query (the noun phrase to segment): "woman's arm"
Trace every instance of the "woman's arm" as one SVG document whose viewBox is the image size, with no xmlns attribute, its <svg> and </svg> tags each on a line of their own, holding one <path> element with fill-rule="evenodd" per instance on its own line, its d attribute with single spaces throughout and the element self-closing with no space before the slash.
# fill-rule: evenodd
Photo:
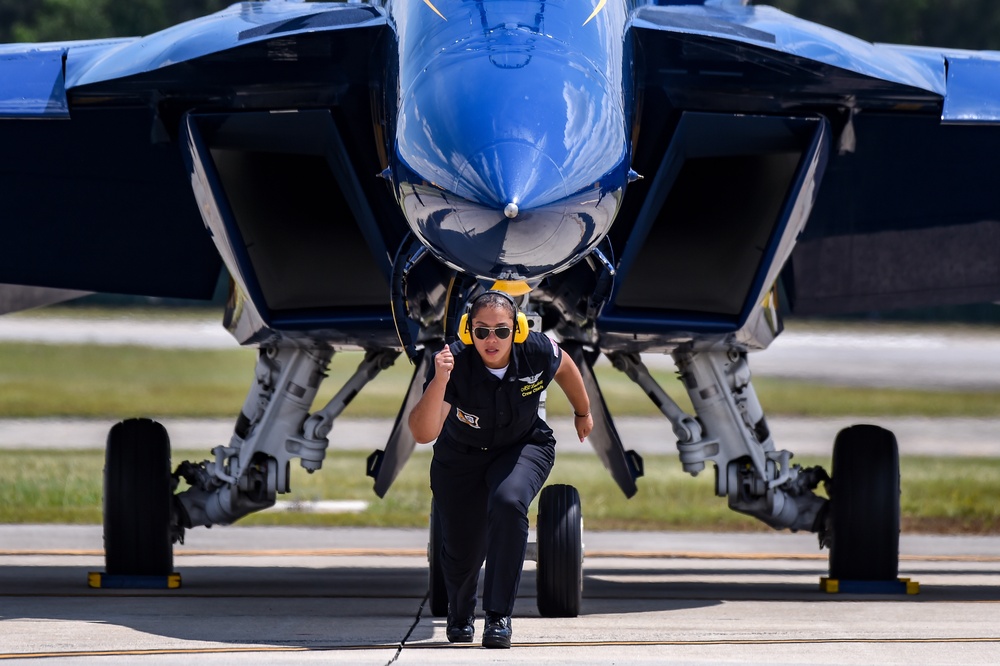
<svg viewBox="0 0 1000 666">
<path fill-rule="evenodd" d="M 435 357 L 435 376 L 428 385 L 417 404 L 412 409 L 408 419 L 408 423 L 412 434 L 417 443 L 427 443 L 433 441 L 439 436 L 451 407 L 444 399 L 445 392 L 454 364 L 454 358 L 449 348 L 445 346 Z"/>
<path fill-rule="evenodd" d="M 591 414 L 590 403 L 580 371 L 569 355 L 563 352 L 559 367 L 554 375 L 554 379 L 566 395 L 574 412 L 574 425 L 581 442 L 589 435 L 593 428 L 593 420 Z"/>
</svg>

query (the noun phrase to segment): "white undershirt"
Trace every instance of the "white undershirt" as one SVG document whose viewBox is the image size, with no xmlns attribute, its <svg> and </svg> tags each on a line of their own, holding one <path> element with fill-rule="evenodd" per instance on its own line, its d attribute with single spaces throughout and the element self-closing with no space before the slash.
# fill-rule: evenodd
<svg viewBox="0 0 1000 666">
<path fill-rule="evenodd" d="M 492 374 L 498 378 L 502 380 L 506 372 L 508 365 L 506 365 L 502 368 L 498 368 L 496 369 L 487 367 L 486 369 Z"/>
</svg>

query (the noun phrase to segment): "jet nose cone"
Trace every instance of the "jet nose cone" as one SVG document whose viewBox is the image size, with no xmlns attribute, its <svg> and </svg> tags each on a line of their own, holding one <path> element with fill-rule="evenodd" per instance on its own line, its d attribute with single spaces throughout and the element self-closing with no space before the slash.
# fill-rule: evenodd
<svg viewBox="0 0 1000 666">
<path fill-rule="evenodd" d="M 533 145 L 524 142 L 507 140 L 494 143 L 470 156 L 458 175 L 456 193 L 481 204 L 502 210 L 505 216 L 510 219 L 516 218 L 519 211 L 538 207 L 566 197 L 570 195 L 563 174 L 551 157 Z"/>
</svg>

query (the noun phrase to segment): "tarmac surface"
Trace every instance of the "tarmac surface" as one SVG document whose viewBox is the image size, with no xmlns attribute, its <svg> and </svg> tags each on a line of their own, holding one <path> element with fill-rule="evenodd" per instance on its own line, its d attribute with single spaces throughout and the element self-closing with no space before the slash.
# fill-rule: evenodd
<svg viewBox="0 0 1000 666">
<path fill-rule="evenodd" d="M 1000 538 L 903 536 L 899 574 L 919 583 L 919 594 L 832 594 L 819 591 L 819 579 L 826 574 L 826 557 L 807 534 L 585 533 L 584 597 L 578 618 L 542 618 L 536 609 L 534 563 L 527 562 L 513 619 L 514 645 L 509 651 L 481 649 L 482 617 L 476 621 L 477 641 L 470 645 L 449 645 L 444 636 L 444 619 L 432 617 L 426 604 L 426 531 L 349 528 L 232 527 L 188 532 L 187 544 L 175 547 L 175 567 L 183 579 L 180 590 L 120 590 L 87 588 L 87 572 L 102 570 L 100 526 L 0 526 L 0 661 L 27 664 L 42 659 L 71 664 L 292 664 L 313 662 L 374 665 L 502 663 L 639 664 L 996 664 L 1000 655 Z"/>
</svg>

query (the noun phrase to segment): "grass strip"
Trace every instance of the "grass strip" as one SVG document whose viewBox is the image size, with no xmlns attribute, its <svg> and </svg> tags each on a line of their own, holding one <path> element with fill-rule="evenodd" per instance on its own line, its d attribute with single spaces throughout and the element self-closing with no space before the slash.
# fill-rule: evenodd
<svg viewBox="0 0 1000 666">
<path fill-rule="evenodd" d="M 0 418 L 72 417 L 121 419 L 134 416 L 165 417 L 236 417 L 253 379 L 256 352 L 252 349 L 213 350 L 186 350 L 88 345 L 50 345 L 27 343 L 4 343 L 0 345 Z M 831 386 L 758 377 L 754 385 L 767 414 L 827 417 L 848 415 L 857 416 L 1000 417 L 1000 391 L 932 391 Z M 346 417 L 394 418 L 414 370 L 404 358 L 371 382 L 347 408 Z M 618 416 L 659 416 L 659 412 L 637 386 L 608 364 L 599 364 L 595 371 L 611 411 Z M 354 372 L 362 357 L 360 353 L 336 354 L 316 403 L 324 405 Z M 674 373 L 662 369 L 652 373 L 674 400 L 690 414 L 691 408 L 687 395 Z M 562 392 L 555 388 L 548 393 L 548 406 L 553 415 L 569 415 L 570 408 Z"/>
<path fill-rule="evenodd" d="M 587 530 L 665 530 L 770 531 L 757 520 L 729 511 L 725 500 L 714 496 L 714 474 L 709 470 L 694 478 L 683 473 L 675 455 L 645 455 L 646 476 L 639 480 L 639 494 L 627 500 L 594 455 L 561 453 L 548 483 L 570 483 L 580 490 Z M 310 475 L 296 465 L 292 471 L 292 492 L 278 499 L 294 501 L 335 500 L 366 500 L 369 508 L 359 513 L 331 514 L 283 512 L 264 512 L 247 517 L 240 524 L 275 525 L 426 527 L 430 498 L 428 475 L 430 450 L 417 451 L 384 500 L 373 495 L 371 480 L 364 475 L 366 453 L 357 451 L 330 452 L 320 472 Z M 60 523 L 101 524 L 103 452 L 96 450 L 0 450 L 0 523 Z M 996 484 L 1000 474 L 1000 459 L 901 457 L 903 533 L 968 534 L 1000 534 L 1000 505 L 996 501 Z M 204 459 L 207 451 L 174 451 L 173 461 Z M 826 461 L 795 458 L 803 466 L 830 464 Z"/>
</svg>

